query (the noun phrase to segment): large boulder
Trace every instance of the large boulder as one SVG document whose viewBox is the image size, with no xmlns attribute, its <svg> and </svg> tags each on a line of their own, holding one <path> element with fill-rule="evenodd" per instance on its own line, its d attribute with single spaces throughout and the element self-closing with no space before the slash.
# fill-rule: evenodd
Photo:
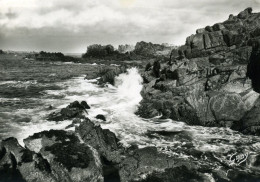
<svg viewBox="0 0 260 182">
<path fill-rule="evenodd" d="M 55 182 L 63 179 L 57 179 L 53 172 L 53 171 L 48 161 L 39 154 L 31 151 L 22 147 L 15 138 L 9 138 L 2 141 L 0 145 L 0 181 L 19 181 L 36 182 L 40 182 L 44 181 L 49 182 Z"/>
<path fill-rule="evenodd" d="M 71 103 L 65 108 L 62 108 L 60 111 L 51 113 L 48 117 L 47 119 L 53 121 L 61 121 L 78 117 L 83 117 L 83 113 L 88 111 L 85 110 L 87 109 L 90 109 L 90 107 L 85 100 L 80 103 L 77 101 L 75 101 Z"/>
<path fill-rule="evenodd" d="M 227 44 L 225 43 L 223 35 L 221 31 L 213 31 L 215 32 L 211 32 L 207 34 L 204 34 L 203 40 L 203 44 L 205 41 L 205 49 L 216 48 L 214 47 L 224 46 Z"/>
<path fill-rule="evenodd" d="M 245 134 L 260 135 L 260 99 L 258 98 L 251 110 L 236 124 L 232 127 L 234 129 L 240 131 Z"/>
<path fill-rule="evenodd" d="M 108 83 L 114 85 L 114 83 L 115 77 L 122 73 L 126 72 L 126 68 L 125 66 L 122 66 L 118 67 L 111 67 L 109 68 L 105 67 L 101 67 L 97 76 L 100 77 L 98 81 L 99 84 L 103 84 Z"/>
<path fill-rule="evenodd" d="M 248 17 L 252 12 L 252 8 L 250 7 L 246 9 L 238 14 L 238 18 L 243 19 L 249 18 Z"/>
<path fill-rule="evenodd" d="M 46 159 L 51 167 L 52 173 L 55 177 L 61 181 L 102 181 L 103 179 L 101 162 L 99 157 L 94 149 L 86 144 L 81 142 L 79 138 L 74 133 L 70 133 L 62 130 L 50 130 L 37 133 L 29 137 L 24 140 L 25 146 L 32 151 L 39 153 Z"/>
<path fill-rule="evenodd" d="M 228 93 L 222 94 L 224 93 L 219 93 L 215 94 L 214 92 L 214 95 L 210 98 L 209 103 L 210 108 L 216 120 L 216 121 L 221 122 L 219 121 L 226 122 L 237 122 L 244 116 L 247 111 L 247 108 L 245 104 L 242 99 L 242 97 L 238 94 L 232 93 Z M 229 125 L 226 123 L 224 123 L 224 125 Z"/>
<path fill-rule="evenodd" d="M 98 151 L 98 152 L 104 160 L 109 161 L 112 163 L 117 163 L 121 161 L 120 152 L 120 147 L 117 139 L 114 133 L 107 129 L 103 129 L 99 126 L 98 126 L 93 123 L 87 118 L 85 118 L 85 120 L 81 122 L 81 124 L 76 129 L 76 131 L 82 139 L 86 144 L 91 146 Z"/>
</svg>

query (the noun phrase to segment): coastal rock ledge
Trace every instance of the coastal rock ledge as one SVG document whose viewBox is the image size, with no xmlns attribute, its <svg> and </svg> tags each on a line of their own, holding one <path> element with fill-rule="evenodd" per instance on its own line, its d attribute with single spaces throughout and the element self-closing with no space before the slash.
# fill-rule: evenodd
<svg viewBox="0 0 260 182">
<path fill-rule="evenodd" d="M 150 118 L 161 115 L 162 118 L 170 118 L 177 121 L 183 121 L 190 125 L 196 125 L 214 127 L 226 127 L 234 129 L 246 134 L 259 135 L 260 121 L 258 116 L 260 112 L 258 104 L 260 85 L 260 71 L 260 13 L 253 13 L 252 8 L 248 8 L 236 16 L 230 15 L 228 20 L 197 30 L 195 35 L 187 37 L 185 45 L 173 50 L 169 61 L 156 60 L 153 65 L 150 62 L 143 74 L 144 86 L 142 93 L 143 99 L 137 112 L 138 115 L 145 118 Z"/>
<path fill-rule="evenodd" d="M 221 181 L 231 181 L 251 179 L 254 180 L 260 177 L 254 174 L 247 174 L 242 171 L 238 171 L 232 168 L 230 169 L 230 173 L 225 173 L 226 169 L 225 166 L 217 170 L 208 164 L 199 162 L 200 161 L 178 156 L 171 156 L 161 151 L 154 147 L 139 148 L 135 146 L 125 148 L 111 131 L 104 129 L 93 123 L 86 117 L 74 131 L 54 130 L 38 132 L 24 140 L 25 147 L 22 147 L 15 138 L 10 138 L 3 140 L 0 144 L 0 181 L 55 182 L 66 181 L 79 182 L 77 181 L 104 182 L 148 182 L 152 181 L 159 182 L 177 182 L 190 181 L 194 182 L 211 181 L 213 177 Z M 248 156 L 247 165 L 258 167 L 259 156 Z M 213 157 L 209 154 L 205 154 L 194 151 L 189 152 L 195 152 L 198 157 L 205 155 L 208 157 Z"/>
</svg>

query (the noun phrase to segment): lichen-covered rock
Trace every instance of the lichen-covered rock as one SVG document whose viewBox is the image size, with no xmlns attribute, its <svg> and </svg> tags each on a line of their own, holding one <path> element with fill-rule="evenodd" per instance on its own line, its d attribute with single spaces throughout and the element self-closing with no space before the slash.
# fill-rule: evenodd
<svg viewBox="0 0 260 182">
<path fill-rule="evenodd" d="M 73 133 L 66 132 L 61 130 L 52 130 L 48 131 L 44 131 L 33 135 L 24 140 L 25 146 L 32 151 L 39 153 L 46 159 L 47 159 L 52 169 L 52 173 L 55 177 L 61 181 L 67 180 L 70 181 L 103 181 L 102 168 L 99 156 L 97 153 L 97 151 L 90 146 L 80 141 L 80 138 Z"/>
<path fill-rule="evenodd" d="M 218 94 L 217 94 L 211 97 L 209 102 L 210 108 L 217 121 L 239 121 L 245 114 L 247 110 L 242 98 L 239 94 L 233 94 L 229 93 L 225 94 L 222 93 Z"/>
</svg>

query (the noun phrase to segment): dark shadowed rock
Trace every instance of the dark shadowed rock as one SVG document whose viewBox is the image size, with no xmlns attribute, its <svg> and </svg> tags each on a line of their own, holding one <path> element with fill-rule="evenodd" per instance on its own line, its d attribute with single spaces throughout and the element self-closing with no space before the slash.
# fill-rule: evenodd
<svg viewBox="0 0 260 182">
<path fill-rule="evenodd" d="M 98 114 L 96 117 L 96 119 L 100 119 L 101 120 L 106 121 L 106 119 L 104 115 Z"/>
<path fill-rule="evenodd" d="M 90 109 L 90 107 L 87 103 L 86 101 L 82 101 L 81 103 L 81 107 L 82 106 L 86 109 Z"/>
<path fill-rule="evenodd" d="M 41 155 L 24 148 L 18 144 L 17 139 L 13 138 L 9 138 L 2 141 L 0 148 L 0 181 L 19 181 L 38 182 L 42 181 L 51 182 L 58 181 L 56 177 L 52 174 L 52 170 L 48 161 L 41 156 Z"/>
<path fill-rule="evenodd" d="M 238 18 L 243 19 L 249 18 L 248 17 L 252 12 L 252 8 L 248 8 L 238 14 Z"/>
<path fill-rule="evenodd" d="M 87 118 L 85 120 L 81 122 L 80 126 L 76 128 L 76 132 L 79 133 L 79 134 L 84 142 L 89 145 L 96 149 L 100 155 L 108 161 L 112 162 L 113 163 L 117 163 L 121 161 L 120 153 L 119 149 L 120 149 L 118 142 L 118 140 L 115 135 L 115 134 L 110 131 L 111 130 L 103 129 L 99 126 L 97 126 L 93 123 Z"/>
<path fill-rule="evenodd" d="M 87 112 L 86 109 L 90 109 L 90 107 L 85 100 L 80 103 L 77 101 L 75 101 L 71 103 L 65 108 L 62 108 L 59 112 L 55 112 L 51 113 L 48 117 L 48 120 L 58 121 L 62 121 L 67 119 L 71 119 L 77 117 L 81 118 L 82 117 L 84 112 Z"/>
<path fill-rule="evenodd" d="M 247 75 L 252 81 L 252 86 L 255 91 L 259 93 L 260 93 L 260 38 L 259 40 L 253 43 L 253 48 L 252 53 L 250 57 L 248 66 L 247 67 Z"/>
<path fill-rule="evenodd" d="M 51 130 L 49 131 L 44 131 L 33 135 L 24 140 L 26 147 L 32 151 L 39 153 L 46 159 L 47 159 L 50 165 L 52 170 L 52 174 L 58 179 L 62 181 L 66 180 L 71 181 L 103 181 L 102 168 L 99 157 L 95 149 L 81 142 L 79 138 L 75 134 L 60 130 Z"/>
<path fill-rule="evenodd" d="M 126 67 L 122 66 L 122 67 L 104 68 L 101 68 L 100 72 L 99 70 L 99 75 L 97 76 L 102 77 L 99 80 L 99 84 L 102 84 L 109 83 L 113 85 L 114 83 L 115 77 L 122 73 L 126 72 Z"/>
</svg>

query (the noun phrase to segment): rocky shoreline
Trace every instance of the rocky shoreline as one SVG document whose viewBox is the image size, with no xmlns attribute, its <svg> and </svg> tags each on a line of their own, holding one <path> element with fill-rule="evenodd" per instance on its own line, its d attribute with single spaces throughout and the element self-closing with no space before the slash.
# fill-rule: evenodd
<svg viewBox="0 0 260 182">
<path fill-rule="evenodd" d="M 60 122 L 68 118 L 73 119 L 72 123 L 76 130 L 63 131 L 65 130 L 57 130 L 43 131 L 30 136 L 24 140 L 24 148 L 19 144 L 16 138 L 11 137 L 4 140 L 0 143 L 0 170 L 1 174 L 0 181 L 114 181 L 112 182 L 121 181 L 184 181 L 210 181 L 214 178 L 222 181 L 255 180 L 259 177 L 257 174 L 249 174 L 242 170 L 238 170 L 235 166 L 227 166 L 223 164 L 223 168 L 217 169 L 206 163 L 201 163 L 195 159 L 170 156 L 154 147 L 139 148 L 136 146 L 124 147 L 114 133 L 107 129 L 102 129 L 99 125 L 95 125 L 92 121 L 83 115 L 85 109 L 89 109 L 85 101 L 81 102 L 75 101 L 57 113 L 59 115 L 58 119 Z M 259 155 L 249 155 L 245 164 L 248 168 L 259 167 Z M 209 153 L 203 153 L 192 149 L 189 153 L 195 153 L 198 158 L 215 158 Z M 51 112 L 49 119 L 55 115 Z M 216 162 L 221 164 L 221 160 Z M 77 110 L 77 114 L 73 113 Z"/>
<path fill-rule="evenodd" d="M 230 15 L 227 21 L 220 23 L 197 30 L 195 35 L 187 36 L 186 44 L 171 52 L 171 59 L 167 62 L 156 60 L 159 64 L 155 62 L 147 65 L 143 76 L 145 84 L 142 92 L 143 100 L 137 112 L 141 117 L 150 118 L 161 114 L 163 118 L 170 118 L 174 120 L 185 122 L 190 125 L 195 125 L 215 127 L 228 127 L 239 131 L 245 134 L 260 135 L 260 127 L 258 106 L 260 101 L 257 91 L 259 87 L 257 84 L 259 75 L 258 68 L 260 32 L 260 13 L 252 13 L 252 8 L 247 8 L 236 16 Z M 253 67 L 248 66 L 250 62 L 256 62 Z M 251 76 L 247 77 L 251 71 Z"/>
<path fill-rule="evenodd" d="M 193 156 L 189 158 L 170 156 L 154 147 L 139 148 L 134 145 L 127 148 L 122 144 L 116 134 L 93 123 L 85 114 L 90 107 L 85 100 L 80 102 L 76 101 L 59 111 L 49 115 L 48 120 L 60 122 L 68 119 L 73 121 L 67 128 L 75 128 L 75 130 L 57 130 L 43 131 L 24 139 L 24 146 L 20 145 L 16 138 L 11 137 L 0 142 L 0 181 L 52 181 L 104 181 L 108 182 L 127 181 L 144 182 L 199 181 L 259 181 L 259 174 L 260 154 L 248 154 L 242 164 L 246 169 L 256 169 L 255 174 L 240 167 L 241 158 L 235 156 L 233 161 L 234 165 L 231 165 L 209 152 L 202 152 L 188 146 L 185 152 Z M 251 56 L 258 55 L 259 47 L 254 45 L 260 38 L 260 13 L 252 13 L 252 8 L 248 8 L 236 16 L 230 15 L 227 21 L 197 30 L 196 34 L 188 37 L 185 45 L 173 50 L 169 60 L 159 58 L 154 62 L 148 64 L 142 74 L 144 81 L 144 86 L 142 92 L 143 99 L 136 114 L 144 118 L 151 118 L 159 115 L 164 119 L 168 118 L 179 121 L 185 122 L 189 125 L 197 125 L 211 127 L 226 127 L 236 130 L 245 134 L 260 135 L 259 107 L 260 101 L 256 80 L 259 75 L 254 69 L 248 70 L 249 61 L 256 59 Z M 114 77 L 126 71 L 125 67 L 100 70 L 95 77 L 101 76 L 98 83 L 103 84 L 107 82 L 113 84 Z M 96 119 L 107 120 L 103 115 L 97 115 Z M 95 78 L 92 75 L 86 75 L 87 79 Z M 206 159 L 212 159 L 214 163 L 209 163 Z M 248 71 L 252 72 L 248 79 Z"/>
</svg>

